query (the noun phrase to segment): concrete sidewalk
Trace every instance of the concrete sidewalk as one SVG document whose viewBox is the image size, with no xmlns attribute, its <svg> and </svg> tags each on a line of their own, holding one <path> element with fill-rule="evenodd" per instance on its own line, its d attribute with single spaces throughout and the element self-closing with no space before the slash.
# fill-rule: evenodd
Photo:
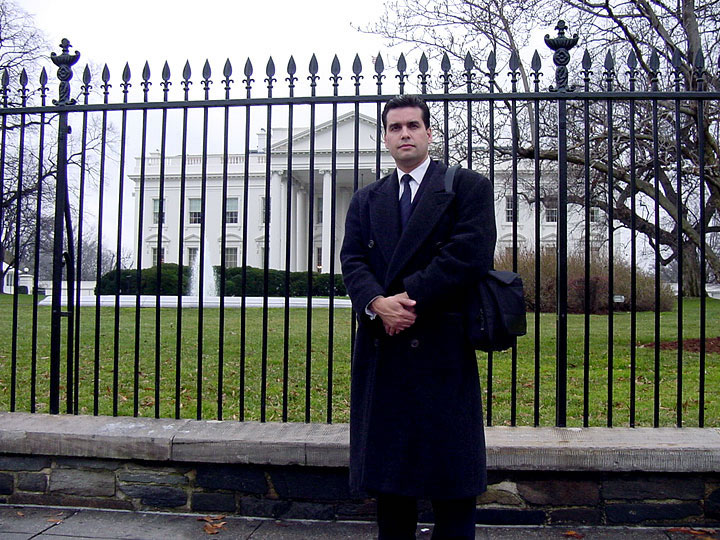
<svg viewBox="0 0 720 540">
<path fill-rule="evenodd" d="M 309 539 L 337 539 L 370 540 L 376 538 L 375 524 L 360 522 L 281 521 L 236 517 L 207 516 L 196 514 L 180 514 L 21 506 L 0 506 L 0 538 L 7 540 L 54 539 L 94 539 L 172 540 L 205 538 L 302 540 Z M 562 539 L 573 538 L 621 540 L 668 540 L 720 538 L 714 530 L 708 530 L 635 527 L 538 527 L 478 526 L 475 539 Z M 417 539 L 430 539 L 430 528 L 420 525 L 418 529 Z"/>
</svg>

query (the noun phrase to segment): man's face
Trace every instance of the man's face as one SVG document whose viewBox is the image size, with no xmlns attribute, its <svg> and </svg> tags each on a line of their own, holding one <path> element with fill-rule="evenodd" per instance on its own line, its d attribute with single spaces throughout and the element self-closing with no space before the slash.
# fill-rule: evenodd
<svg viewBox="0 0 720 540">
<path fill-rule="evenodd" d="M 394 159 L 398 168 L 405 172 L 410 172 L 424 161 L 428 155 L 429 144 L 432 140 L 431 131 L 424 123 L 421 109 L 417 107 L 403 107 L 389 110 L 386 117 L 385 145 Z"/>
</svg>

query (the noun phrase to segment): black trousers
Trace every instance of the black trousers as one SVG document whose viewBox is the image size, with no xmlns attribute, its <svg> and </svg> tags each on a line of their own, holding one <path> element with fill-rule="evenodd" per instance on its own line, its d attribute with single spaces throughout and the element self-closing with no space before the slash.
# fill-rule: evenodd
<svg viewBox="0 0 720 540">
<path fill-rule="evenodd" d="M 417 523 L 417 498 L 387 494 L 377 494 L 377 517 L 379 532 L 379 540 L 414 540 Z M 435 519 L 432 540 L 471 540 L 475 538 L 475 497 L 468 498 L 431 500 Z"/>
</svg>

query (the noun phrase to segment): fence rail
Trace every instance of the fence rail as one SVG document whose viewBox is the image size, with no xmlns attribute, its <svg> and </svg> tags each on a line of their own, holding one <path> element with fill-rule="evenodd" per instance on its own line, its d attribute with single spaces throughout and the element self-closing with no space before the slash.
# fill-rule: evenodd
<svg viewBox="0 0 720 540">
<path fill-rule="evenodd" d="M 339 265 L 344 216 L 352 193 L 395 166 L 382 145 L 381 106 L 395 92 L 418 91 L 432 106 L 435 157 L 482 171 L 494 181 L 499 241 L 496 264 L 524 274 L 531 330 L 510 353 L 479 357 L 486 394 L 486 423 L 578 425 L 720 425 L 718 353 L 707 333 L 720 308 L 706 293 L 720 273 L 720 199 L 718 161 L 718 82 L 705 70 L 702 54 L 689 67 L 675 54 L 664 75 L 656 51 L 640 67 L 634 52 L 621 67 L 608 52 L 598 81 L 591 79 L 593 65 L 587 50 L 580 66 L 570 65 L 570 51 L 577 42 L 560 22 L 557 37 L 545 40 L 554 52 L 555 78 L 546 90 L 537 52 L 527 70 L 514 52 L 500 68 L 493 53 L 481 69 L 468 54 L 459 73 L 445 55 L 435 77 L 423 53 L 415 85 L 403 54 L 391 73 L 378 55 L 368 76 L 358 56 L 345 83 L 336 57 L 326 79 L 313 56 L 305 77 L 290 58 L 286 74 L 277 73 L 271 57 L 257 86 L 249 59 L 244 66 L 242 84 L 234 82 L 231 62 L 214 81 L 209 63 L 194 81 L 188 64 L 174 87 L 167 63 L 154 90 L 147 63 L 138 82 L 127 65 L 118 84 L 122 102 L 111 102 L 112 79 L 106 66 L 98 81 L 86 66 L 77 99 L 71 99 L 72 66 L 79 60 L 66 39 L 52 61 L 58 66 L 59 98 L 48 103 L 48 75 L 43 67 L 36 89 L 23 69 L 16 86 L 5 72 L 0 83 L 0 184 L 4 297 L 1 317 L 13 330 L 0 340 L 0 378 L 11 394 L 0 405 L 10 410 L 298 421 L 346 421 L 354 318 L 345 304 Z M 84 297 L 81 280 L 96 280 L 97 294 Z M 48 308 L 39 283 L 52 279 Z M 666 282 L 677 285 L 676 307 Z M 327 297 L 327 308 L 316 306 L 317 297 Z"/>
</svg>

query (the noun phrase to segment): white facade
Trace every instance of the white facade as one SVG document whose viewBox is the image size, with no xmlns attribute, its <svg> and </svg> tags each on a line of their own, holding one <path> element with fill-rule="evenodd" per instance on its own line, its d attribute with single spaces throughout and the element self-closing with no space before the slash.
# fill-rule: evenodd
<svg viewBox="0 0 720 540">
<path fill-rule="evenodd" d="M 535 189 L 535 173 L 533 168 L 525 169 L 520 166 L 517 172 L 518 178 L 517 201 L 517 250 L 534 252 L 536 248 Z M 496 256 L 507 250 L 511 250 L 513 245 L 513 208 L 512 174 L 510 170 L 496 167 L 495 176 L 495 208 L 497 231 Z M 558 179 L 555 171 L 546 171 L 540 180 L 541 201 L 540 206 L 540 250 L 555 248 L 558 242 L 557 233 L 559 208 L 555 205 Z M 569 203 L 567 209 L 568 253 L 584 249 L 585 225 L 585 207 Z M 590 243 L 592 251 L 607 250 L 606 241 L 608 237 L 607 217 L 597 208 L 590 208 Z M 624 258 L 621 248 L 626 235 L 616 228 L 615 239 L 615 257 Z"/>
<path fill-rule="evenodd" d="M 164 221 L 159 214 L 160 182 L 160 154 L 152 153 L 146 159 L 142 232 L 143 246 L 140 263 L 141 267 L 150 267 L 156 262 L 158 235 L 162 235 L 163 261 L 177 263 L 181 230 L 183 237 L 183 264 L 192 266 L 193 259 L 200 254 L 202 216 L 205 215 L 205 264 L 219 265 L 221 261 L 222 219 L 223 154 L 209 154 L 206 158 L 206 207 L 203 213 L 201 199 L 203 158 L 199 155 L 187 155 L 186 162 L 185 200 L 184 214 L 180 228 L 181 156 L 165 157 Z M 296 129 L 292 137 L 292 162 L 290 258 L 290 271 L 307 271 L 309 247 L 312 247 L 312 270 L 329 271 L 332 236 L 330 230 L 333 186 L 332 161 L 332 121 L 317 125 L 315 132 L 313 214 L 310 220 L 310 133 L 308 129 Z M 266 245 L 264 221 L 268 172 L 267 155 L 263 147 L 264 135 L 260 137 L 261 145 L 247 156 L 248 166 L 247 266 L 263 268 L 265 246 L 269 246 L 269 268 L 285 269 L 288 193 L 288 129 L 272 130 L 269 172 L 270 214 L 270 238 Z M 338 117 L 335 175 L 335 271 L 340 272 L 339 254 L 344 234 L 344 220 L 353 191 L 355 164 L 355 115 L 350 113 Z M 243 199 L 246 156 L 232 153 L 228 158 L 227 189 L 226 266 L 241 266 L 243 251 Z M 376 169 L 376 122 L 365 115 L 359 115 L 358 181 L 361 188 L 394 168 L 392 158 L 381 143 L 381 171 Z M 130 177 L 135 183 L 135 236 L 137 240 L 140 211 L 140 158 L 136 158 L 136 171 Z"/>
<path fill-rule="evenodd" d="M 152 153 L 146 158 L 145 171 L 141 267 L 151 267 L 157 262 L 158 235 L 162 235 L 162 261 L 178 263 L 179 235 L 183 235 L 183 264 L 190 267 L 200 252 L 202 215 L 205 215 L 205 265 L 219 265 L 221 261 L 223 157 L 220 153 L 206 156 L 206 207 L 203 213 L 201 201 L 203 159 L 201 155 L 187 155 L 186 162 L 185 199 L 184 216 L 180 227 L 181 156 L 165 157 L 164 220 L 160 217 L 160 154 Z M 269 169 L 270 214 L 269 267 L 277 269 L 285 269 L 288 193 L 288 129 L 273 129 L 270 167 L 266 161 L 264 132 L 260 134 L 258 148 L 246 156 L 234 153 L 228 156 L 226 248 L 226 267 L 241 266 L 243 250 L 243 198 L 245 170 L 248 166 L 247 266 L 262 268 L 266 244 L 264 219 L 267 175 Z M 314 207 L 310 231 L 310 133 L 308 129 L 297 129 L 292 137 L 292 167 L 290 257 L 290 271 L 307 271 L 310 245 L 313 271 L 329 272 L 332 236 L 330 222 L 333 187 L 332 162 L 332 121 L 317 125 L 315 132 L 314 175 Z M 335 272 L 340 273 L 339 254 L 344 234 L 344 220 L 353 191 L 355 164 L 355 115 L 350 113 L 338 117 L 335 188 L 335 221 L 334 236 Z M 359 115 L 358 172 L 359 187 L 369 184 L 394 169 L 394 162 L 381 141 L 380 171 L 376 170 L 377 135 L 375 119 Z M 513 221 L 509 169 L 496 169 L 495 179 L 496 217 L 498 240 L 496 254 L 513 247 Z M 534 175 L 533 171 L 520 169 L 518 173 L 521 187 L 518 199 L 518 245 L 520 249 L 535 250 L 534 203 L 528 202 Z M 584 232 L 584 209 L 571 205 L 568 209 L 569 250 L 581 245 Z M 557 243 L 556 210 L 542 206 L 541 216 L 541 247 L 553 248 Z M 597 250 L 607 237 L 607 221 L 593 210 L 592 245 Z M 135 183 L 135 244 L 137 240 L 140 210 L 140 158 L 136 158 L 136 170 L 130 177 Z M 543 181 L 544 192 L 557 182 L 553 174 Z"/>
</svg>

